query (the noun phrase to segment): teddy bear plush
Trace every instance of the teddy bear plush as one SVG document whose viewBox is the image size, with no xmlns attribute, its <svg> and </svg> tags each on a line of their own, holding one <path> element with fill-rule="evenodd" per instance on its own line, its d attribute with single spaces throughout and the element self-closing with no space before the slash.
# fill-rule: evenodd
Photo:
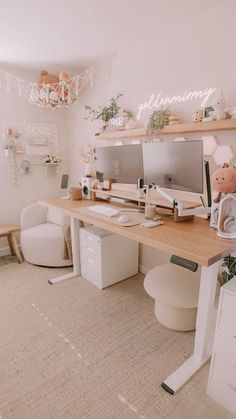
<svg viewBox="0 0 236 419">
<path fill-rule="evenodd" d="M 59 85 L 58 92 L 62 101 L 66 101 L 68 103 L 72 103 L 73 101 L 73 96 L 75 92 L 75 86 L 72 74 L 66 71 L 61 71 L 59 75 Z"/>
<path fill-rule="evenodd" d="M 59 81 L 69 84 L 71 83 L 72 76 L 71 73 L 70 73 L 66 71 L 61 71 L 59 75 Z"/>
<path fill-rule="evenodd" d="M 48 71 L 44 70 L 43 70 L 40 72 L 40 76 L 38 80 L 38 84 L 55 84 L 59 83 L 59 77 L 55 75 L 51 74 Z"/>
<path fill-rule="evenodd" d="M 218 196 L 214 199 L 215 204 L 216 203 L 220 202 L 221 196 L 221 194 L 236 193 L 236 168 L 227 164 L 223 164 L 225 165 L 221 168 L 215 171 L 212 176 L 212 188 L 213 190 L 218 192 Z"/>
</svg>

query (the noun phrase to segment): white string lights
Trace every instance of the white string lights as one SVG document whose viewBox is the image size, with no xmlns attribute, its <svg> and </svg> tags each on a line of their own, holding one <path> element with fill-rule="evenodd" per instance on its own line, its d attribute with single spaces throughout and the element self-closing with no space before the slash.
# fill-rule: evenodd
<svg viewBox="0 0 236 419">
<path fill-rule="evenodd" d="M 81 73 L 65 81 L 59 81 L 59 83 L 48 84 L 46 83 L 41 84 L 25 80 L 13 74 L 6 72 L 1 72 L 0 77 L 0 86 L 2 86 L 5 80 L 7 93 L 13 90 L 17 91 L 19 97 L 22 97 L 26 99 L 31 103 L 47 109 L 54 109 L 66 107 L 72 104 L 79 96 L 82 90 L 87 87 L 92 87 L 93 83 L 93 69 L 89 68 Z"/>
</svg>

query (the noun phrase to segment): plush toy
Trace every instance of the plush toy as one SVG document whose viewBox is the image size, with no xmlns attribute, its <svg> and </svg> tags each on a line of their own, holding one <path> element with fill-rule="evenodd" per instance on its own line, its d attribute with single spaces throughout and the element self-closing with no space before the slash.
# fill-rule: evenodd
<svg viewBox="0 0 236 419">
<path fill-rule="evenodd" d="M 195 111 L 192 115 L 192 121 L 195 122 L 201 122 L 203 117 L 203 110 L 197 110 L 199 111 Z"/>
<path fill-rule="evenodd" d="M 224 95 L 222 89 L 218 87 L 217 87 L 209 99 L 209 101 L 207 101 L 206 110 L 208 110 L 207 115 L 206 113 L 202 121 L 206 121 L 221 120 L 226 119 L 229 115 L 224 111 L 225 105 Z"/>
<path fill-rule="evenodd" d="M 227 116 L 226 112 L 222 109 L 222 105 L 220 100 L 219 100 L 214 104 L 212 106 L 214 110 L 209 112 L 210 121 L 211 120 L 223 120 L 227 118 Z"/>
<path fill-rule="evenodd" d="M 67 96 L 71 93 L 72 93 L 73 87 L 73 82 L 72 77 L 73 77 L 69 72 L 65 71 L 61 71 L 59 75 L 59 82 L 58 93 L 62 101 L 66 100 Z"/>
<path fill-rule="evenodd" d="M 223 168 L 221 168 L 215 171 L 212 176 L 212 188 L 213 190 L 218 192 L 218 196 L 214 199 L 215 204 L 216 203 L 220 202 L 221 196 L 221 194 L 236 193 L 236 168 L 233 167 L 228 165 L 229 164 L 224 164 Z"/>
<path fill-rule="evenodd" d="M 59 75 L 59 81 L 63 83 L 70 84 L 71 82 L 72 77 L 73 77 L 69 72 L 65 71 L 61 71 Z"/>
<path fill-rule="evenodd" d="M 58 76 L 48 73 L 48 71 L 44 70 L 42 70 L 40 74 L 40 77 L 38 81 L 38 84 L 55 84 L 59 83 L 59 79 Z"/>
<path fill-rule="evenodd" d="M 232 119 L 236 119 L 236 106 L 232 106 L 234 107 L 224 109 L 225 112 L 229 114 L 229 115 Z"/>
</svg>

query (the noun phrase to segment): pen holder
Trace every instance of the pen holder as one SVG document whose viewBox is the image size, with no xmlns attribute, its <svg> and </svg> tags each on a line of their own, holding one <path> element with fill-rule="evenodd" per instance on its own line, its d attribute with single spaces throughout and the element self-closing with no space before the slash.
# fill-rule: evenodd
<svg viewBox="0 0 236 419">
<path fill-rule="evenodd" d="M 82 198 L 82 188 L 80 187 L 70 187 L 68 192 L 69 194 L 69 199 L 72 200 L 81 200 Z"/>
</svg>

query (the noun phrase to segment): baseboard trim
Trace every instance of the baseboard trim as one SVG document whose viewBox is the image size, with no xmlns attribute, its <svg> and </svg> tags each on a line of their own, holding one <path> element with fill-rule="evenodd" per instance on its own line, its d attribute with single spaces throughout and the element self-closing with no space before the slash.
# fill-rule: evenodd
<svg viewBox="0 0 236 419">
<path fill-rule="evenodd" d="M 143 265 L 139 265 L 139 272 L 145 275 L 147 274 L 150 269 L 151 268 L 147 268 L 147 267 Z"/>
<path fill-rule="evenodd" d="M 11 252 L 9 247 L 2 247 L 4 248 L 0 248 L 0 257 L 5 256 L 11 255 Z"/>
<path fill-rule="evenodd" d="M 9 247 L 8 246 L 0 248 L 0 257 L 6 256 L 10 256 L 11 255 L 11 251 Z M 21 247 L 18 243 L 18 248 L 21 249 Z"/>
</svg>

